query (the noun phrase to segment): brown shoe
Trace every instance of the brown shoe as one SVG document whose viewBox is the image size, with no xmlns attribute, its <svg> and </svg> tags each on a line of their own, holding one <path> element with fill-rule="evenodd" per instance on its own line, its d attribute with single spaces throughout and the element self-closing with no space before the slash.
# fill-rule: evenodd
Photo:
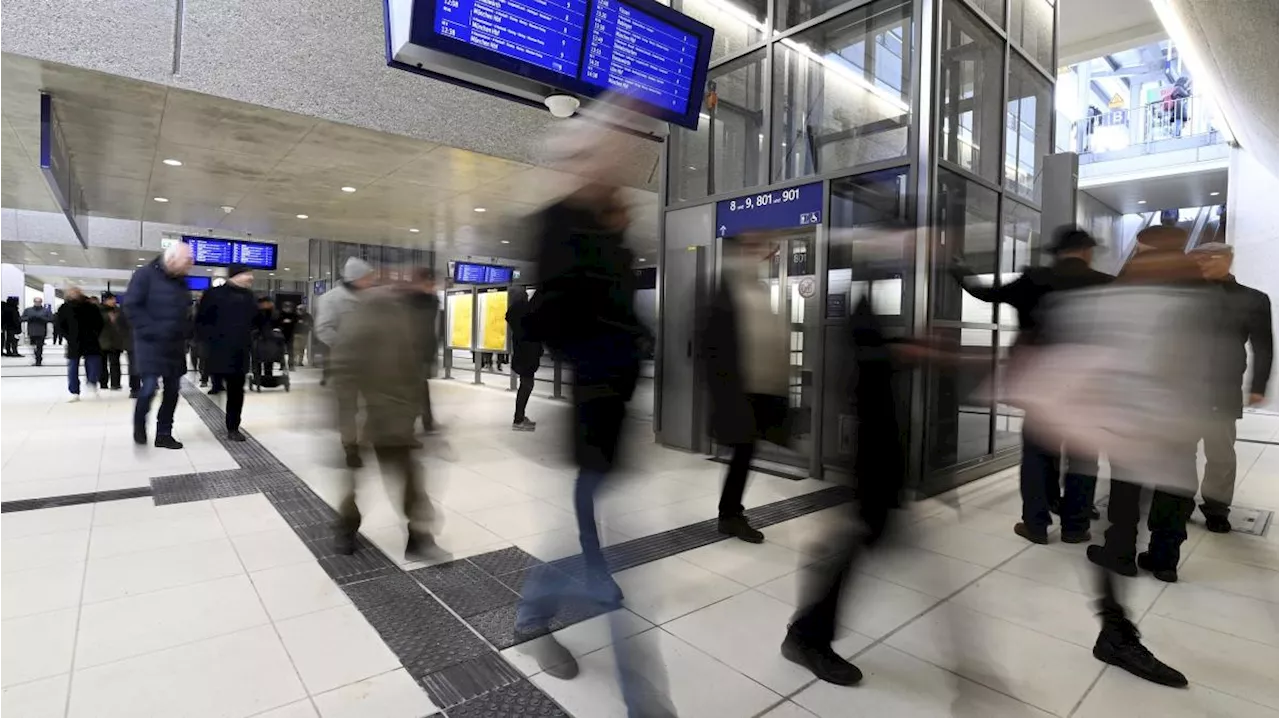
<svg viewBox="0 0 1280 718">
<path fill-rule="evenodd" d="M 1047 532 L 1043 531 L 1037 533 L 1028 527 L 1023 522 L 1019 522 L 1014 527 L 1015 534 L 1033 543 L 1045 546 L 1048 542 Z"/>
</svg>

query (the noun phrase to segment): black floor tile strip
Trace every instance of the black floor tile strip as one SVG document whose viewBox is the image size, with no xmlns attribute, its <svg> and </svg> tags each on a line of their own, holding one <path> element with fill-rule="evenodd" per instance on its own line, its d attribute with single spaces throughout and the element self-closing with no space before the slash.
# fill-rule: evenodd
<svg viewBox="0 0 1280 718">
<path fill-rule="evenodd" d="M 1257 444 L 1275 446 L 1280 445 L 1280 442 L 1270 440 L 1266 440 L 1242 438 L 1237 437 L 1236 441 L 1240 442 Z"/>
<path fill-rule="evenodd" d="M 0 513 L 18 512 L 92 503 L 152 496 L 153 488 L 149 486 L 112 490 L 10 501 L 0 503 Z"/>
</svg>

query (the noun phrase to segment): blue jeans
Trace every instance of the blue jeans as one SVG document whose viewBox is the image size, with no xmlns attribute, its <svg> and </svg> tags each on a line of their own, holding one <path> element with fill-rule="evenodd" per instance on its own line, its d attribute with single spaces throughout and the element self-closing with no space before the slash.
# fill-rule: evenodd
<svg viewBox="0 0 1280 718">
<path fill-rule="evenodd" d="M 150 374 L 142 376 L 141 385 L 135 406 L 134 419 L 135 432 L 145 431 L 152 401 L 163 379 L 163 390 L 161 402 L 157 415 L 156 426 L 156 436 L 172 436 L 173 419 L 179 395 L 179 386 L 182 376 L 181 372 L 170 375 L 162 375 Z"/>
<path fill-rule="evenodd" d="M 97 355 L 88 355 L 81 357 L 67 357 L 67 369 L 68 389 L 71 394 L 80 395 L 80 382 L 79 373 L 80 359 L 83 358 L 87 383 L 92 386 L 98 386 L 100 378 L 101 357 Z"/>
</svg>

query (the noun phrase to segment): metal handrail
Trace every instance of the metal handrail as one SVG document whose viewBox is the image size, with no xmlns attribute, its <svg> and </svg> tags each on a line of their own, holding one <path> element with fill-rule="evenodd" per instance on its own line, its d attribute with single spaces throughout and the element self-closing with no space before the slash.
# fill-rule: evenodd
<svg viewBox="0 0 1280 718">
<path fill-rule="evenodd" d="M 1219 133 L 1214 124 L 1214 105 L 1199 95 L 1158 101 L 1135 108 L 1113 110 L 1072 122 L 1076 150 L 1081 154 L 1088 154 L 1120 150 L 1128 147 L 1172 139 Z"/>
</svg>

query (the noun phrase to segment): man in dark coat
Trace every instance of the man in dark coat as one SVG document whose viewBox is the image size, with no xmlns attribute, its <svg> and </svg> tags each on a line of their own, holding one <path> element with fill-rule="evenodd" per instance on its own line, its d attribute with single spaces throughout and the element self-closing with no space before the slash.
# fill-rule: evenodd
<svg viewBox="0 0 1280 718">
<path fill-rule="evenodd" d="M 101 355 L 99 343 L 99 336 L 102 329 L 103 319 L 99 308 L 89 302 L 78 287 L 70 287 L 66 294 L 67 299 L 57 312 L 55 319 L 66 339 L 67 372 L 70 401 L 74 402 L 80 399 L 80 384 L 79 373 L 80 359 L 84 360 L 86 380 L 95 392 L 98 387 Z"/>
<path fill-rule="evenodd" d="M 189 290 L 184 279 L 192 264 L 191 247 L 183 241 L 168 246 L 162 255 L 135 271 L 126 294 L 124 307 L 134 333 L 135 356 L 141 383 L 134 414 L 134 442 L 144 446 L 147 441 L 147 421 L 153 398 L 163 382 L 163 394 L 156 422 L 155 446 L 159 448 L 180 449 L 184 446 L 172 436 L 173 418 L 179 395 L 179 385 L 186 368 L 185 345 L 192 331 L 188 319 Z"/>
<path fill-rule="evenodd" d="M 1270 301 L 1265 293 L 1238 283 L 1230 272 L 1233 256 L 1232 246 L 1220 243 L 1200 245 L 1192 253 L 1221 304 L 1220 321 L 1227 325 L 1222 333 L 1221 346 L 1211 348 L 1211 364 L 1216 370 L 1216 399 L 1210 418 L 1205 422 L 1204 449 L 1206 461 L 1200 489 L 1203 501 L 1201 508 L 1208 530 L 1219 533 L 1230 532 L 1229 510 L 1233 499 L 1236 476 L 1236 422 L 1243 414 L 1242 385 L 1248 365 L 1246 344 L 1253 350 L 1253 364 L 1248 393 L 1248 404 L 1252 406 L 1264 401 L 1273 362 L 1273 342 Z"/>
<path fill-rule="evenodd" d="M 421 419 L 424 432 L 431 433 L 438 431 L 431 405 L 429 379 L 435 377 L 441 319 L 440 301 L 436 292 L 434 271 L 426 267 L 419 267 L 413 271 L 413 283 L 407 290 L 406 299 L 414 316 L 415 330 L 422 367 L 422 404 Z"/>
<path fill-rule="evenodd" d="M 35 366 L 41 366 L 43 362 L 43 350 L 49 326 L 55 320 L 49 307 L 45 306 L 41 297 L 36 297 L 33 301 L 33 305 L 24 310 L 20 320 L 27 325 L 27 332 L 30 343 L 33 348 Z"/>
<path fill-rule="evenodd" d="M 225 417 L 228 438 L 233 441 L 246 441 L 240 429 L 246 375 L 250 368 L 250 350 L 253 323 L 258 311 L 252 288 L 253 276 L 251 268 L 236 263 L 229 266 L 227 282 L 204 293 L 197 310 L 196 323 L 205 338 L 206 346 L 205 362 L 208 370 L 214 377 L 215 386 L 221 386 L 227 394 Z"/>
<path fill-rule="evenodd" d="M 1035 421 L 1035 417 L 1024 417 L 1020 485 L 1023 504 L 1022 519 L 1014 528 L 1016 534 L 1034 543 L 1047 544 L 1051 510 L 1058 510 L 1061 520 L 1061 539 L 1069 544 L 1090 541 L 1090 520 L 1096 513 L 1093 504 L 1097 478 L 1098 457 L 1075 454 L 1067 457 L 1067 466 L 1059 499 L 1060 452 L 1058 447 L 1044 446 L 1025 430 Z M 972 272 L 959 263 L 952 270 L 965 291 L 983 301 L 1008 304 L 1017 310 L 1019 333 L 1011 355 L 1016 364 L 1019 347 L 1035 345 L 1039 341 L 1044 301 L 1051 293 L 1086 288 L 1108 283 L 1113 277 L 1090 268 L 1095 239 L 1074 225 L 1057 228 L 1050 250 L 1055 260 L 1051 266 L 1026 268 L 1019 278 L 1006 285 L 988 287 L 975 285 L 967 281 Z"/>
<path fill-rule="evenodd" d="M 537 422 L 530 421 L 526 415 L 527 405 L 536 381 L 535 377 L 540 365 L 540 361 L 543 351 L 541 342 L 531 339 L 524 325 L 524 319 L 528 314 L 530 303 L 526 289 L 522 286 L 513 286 L 509 293 L 509 305 L 505 318 L 511 334 L 512 359 L 511 364 L 512 371 L 519 379 L 512 429 L 519 431 L 535 431 Z"/>
<path fill-rule="evenodd" d="M 711 402 L 711 433 L 718 443 L 732 448 L 732 456 L 726 472 L 718 509 L 718 531 L 750 543 L 762 543 L 765 535 L 747 523 L 742 502 L 756 441 L 767 438 L 777 443 L 785 443 L 789 374 L 789 330 L 786 319 L 773 311 L 767 286 L 761 283 L 759 269 L 777 249 L 777 243 L 762 235 L 746 235 L 724 244 L 725 265 L 716 298 L 712 301 L 703 330 L 704 369 Z"/>
<path fill-rule="evenodd" d="M 120 322 L 121 311 L 117 304 L 115 295 L 107 292 L 100 307 L 103 317 L 103 327 L 99 340 L 102 356 L 102 368 L 100 374 L 99 386 L 103 389 L 121 390 L 121 356 L 125 348 L 125 338 Z"/>
</svg>

